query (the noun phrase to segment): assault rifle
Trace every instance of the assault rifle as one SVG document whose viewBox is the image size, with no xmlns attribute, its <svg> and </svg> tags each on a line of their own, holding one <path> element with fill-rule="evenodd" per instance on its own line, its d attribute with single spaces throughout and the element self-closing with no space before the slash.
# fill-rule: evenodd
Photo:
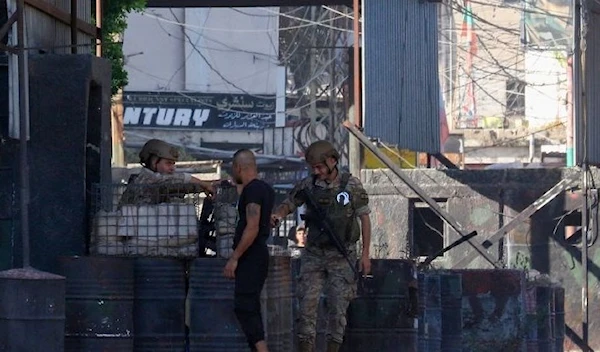
<svg viewBox="0 0 600 352">
<path fill-rule="evenodd" d="M 207 257 L 207 248 L 216 253 L 216 244 L 215 223 L 213 218 L 212 220 L 212 216 L 214 208 L 214 202 L 210 197 L 206 197 L 203 202 L 202 208 L 198 223 L 199 227 L 198 233 L 199 235 L 198 247 L 199 249 L 199 257 Z"/>
<path fill-rule="evenodd" d="M 439 256 L 461 244 L 469 240 L 474 237 L 478 234 L 477 231 L 472 231 L 472 232 L 462 237 L 448 246 L 431 255 L 428 256 L 423 262 L 418 265 L 419 269 L 422 269 L 426 267 L 433 262 L 433 260 Z"/>
<path fill-rule="evenodd" d="M 321 235 L 325 233 L 338 251 L 347 261 L 357 278 L 358 276 L 358 272 L 354 263 L 350 259 L 347 249 L 336 234 L 328 220 L 324 215 L 324 211 L 317 203 L 310 193 L 303 189 L 303 190 L 298 193 L 299 197 L 304 200 L 307 207 L 312 210 L 312 214 L 310 216 L 310 222 L 315 224 Z"/>
</svg>

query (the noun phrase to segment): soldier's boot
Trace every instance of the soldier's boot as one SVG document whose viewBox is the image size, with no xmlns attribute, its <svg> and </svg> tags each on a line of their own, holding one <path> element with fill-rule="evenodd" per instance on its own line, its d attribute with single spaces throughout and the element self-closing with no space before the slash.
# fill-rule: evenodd
<svg viewBox="0 0 600 352">
<path fill-rule="evenodd" d="M 298 345 L 298 352 L 313 352 L 313 344 L 308 341 L 300 341 Z"/>
<path fill-rule="evenodd" d="M 327 344 L 327 352 L 338 352 L 340 348 L 341 344 L 338 343 L 334 341 L 328 341 Z"/>
</svg>

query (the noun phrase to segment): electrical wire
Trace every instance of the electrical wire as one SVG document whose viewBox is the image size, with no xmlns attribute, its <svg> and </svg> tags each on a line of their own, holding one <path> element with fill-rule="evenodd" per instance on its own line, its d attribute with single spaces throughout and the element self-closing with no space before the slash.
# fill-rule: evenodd
<svg viewBox="0 0 600 352">
<path fill-rule="evenodd" d="M 331 7 L 330 6 L 322 5 L 322 9 L 323 8 L 334 13 L 341 15 L 345 17 L 353 20 L 354 18 L 353 14 L 346 14 Z M 362 22 L 362 18 L 358 20 L 360 21 L 358 22 Z"/>
<path fill-rule="evenodd" d="M 141 15 L 156 19 L 166 23 L 177 25 L 188 28 L 194 28 L 201 29 L 209 31 L 232 32 L 241 33 L 259 33 L 281 31 L 291 30 L 301 28 L 314 26 L 320 22 L 310 23 L 303 25 L 293 26 L 281 28 L 265 29 L 242 29 L 222 28 L 206 27 L 184 23 L 167 19 L 158 15 L 151 13 L 147 11 L 141 12 Z M 327 21 L 332 21 L 340 18 L 344 16 L 342 16 L 335 18 Z M 338 29 L 341 30 L 346 31 L 348 30 L 342 29 Z M 320 25 L 324 25 L 322 22 Z"/>
<path fill-rule="evenodd" d="M 301 22 L 305 22 L 310 24 L 320 26 L 326 28 L 344 32 L 353 32 L 352 30 L 336 27 L 329 25 L 328 25 L 323 22 L 332 22 L 338 19 L 346 17 L 344 15 L 333 18 L 328 20 L 324 20 L 319 22 L 306 19 L 289 15 L 283 13 L 279 13 L 279 15 L 283 17 L 285 17 L 296 20 Z M 279 12 L 277 12 L 265 7 L 260 7 L 261 10 L 268 12 L 273 13 L 277 13 Z"/>
</svg>

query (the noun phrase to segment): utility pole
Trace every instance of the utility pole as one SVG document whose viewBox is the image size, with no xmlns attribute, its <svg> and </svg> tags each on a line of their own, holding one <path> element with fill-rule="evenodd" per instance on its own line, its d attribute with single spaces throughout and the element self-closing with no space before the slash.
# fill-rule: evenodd
<svg viewBox="0 0 600 352">
<path fill-rule="evenodd" d="M 29 198 L 30 190 L 27 142 L 28 140 L 29 103 L 28 94 L 28 61 L 26 55 L 24 29 L 25 31 L 24 6 L 25 8 L 24 0 L 17 0 L 16 4 L 17 20 L 18 63 L 19 99 L 19 133 L 20 143 L 19 147 L 20 153 L 20 224 L 22 243 L 22 262 L 23 268 L 30 268 L 29 212 Z"/>
<path fill-rule="evenodd" d="M 360 81 L 361 83 L 360 70 L 360 0 L 353 0 L 353 94 L 354 98 L 353 105 L 354 109 L 352 114 L 350 114 L 350 122 L 359 127 L 362 127 L 361 96 Z M 361 158 L 361 148 L 359 142 L 354 138 L 349 138 L 349 166 L 350 172 L 360 178 Z"/>
<path fill-rule="evenodd" d="M 582 16 L 585 12 L 582 0 L 573 0 L 573 29 L 574 33 L 573 54 L 573 105 L 576 124 L 581 130 L 577 130 L 577 135 L 584 140 L 577 144 L 582 147 L 581 162 L 581 167 L 583 175 L 582 184 L 582 191 L 584 199 L 582 210 L 582 230 L 581 267 L 583 279 L 581 290 L 581 308 L 582 328 L 583 352 L 589 351 L 589 316 L 588 301 L 589 295 L 588 254 L 589 214 L 588 210 L 589 204 L 588 175 L 588 142 L 587 117 L 585 99 L 585 87 L 583 70 L 585 69 L 585 32 L 587 27 L 587 23 L 582 23 Z"/>
<path fill-rule="evenodd" d="M 313 137 L 317 122 L 317 112 L 316 91 L 318 88 L 316 77 L 317 68 L 316 65 L 316 51 L 315 47 L 317 42 L 316 33 L 313 33 L 311 43 L 311 50 L 309 50 L 309 58 L 310 68 L 309 70 L 311 77 L 309 77 L 310 81 L 309 88 L 309 97 L 310 107 L 309 112 L 311 123 L 311 128 Z M 311 16 L 310 18 L 313 23 L 316 21 L 316 7 L 311 5 Z M 317 31 L 317 25 L 312 26 L 313 31 Z"/>
<path fill-rule="evenodd" d="M 336 67 L 335 53 L 337 42 L 337 34 L 335 29 L 331 28 L 329 38 L 331 38 L 329 43 L 326 44 L 330 47 L 328 51 L 329 63 L 329 102 L 330 110 L 329 133 L 329 140 L 337 146 L 335 139 L 335 132 L 338 127 L 338 123 L 336 113 L 337 98 L 336 87 L 337 84 L 336 79 Z M 330 20 L 333 19 L 333 12 L 329 11 L 329 16 Z M 341 146 L 337 148 L 339 150 L 342 155 Z M 334 24 L 331 20 L 330 24 Z"/>
</svg>

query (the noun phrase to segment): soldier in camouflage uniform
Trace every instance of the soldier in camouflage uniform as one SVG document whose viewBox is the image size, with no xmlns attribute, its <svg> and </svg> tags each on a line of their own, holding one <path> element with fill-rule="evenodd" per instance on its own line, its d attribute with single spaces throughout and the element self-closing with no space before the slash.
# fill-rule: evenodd
<svg viewBox="0 0 600 352">
<path fill-rule="evenodd" d="M 325 214 L 316 214 L 307 207 L 305 218 L 308 233 L 304 251 L 301 257 L 301 271 L 298 286 L 300 305 L 298 328 L 299 352 L 312 352 L 316 333 L 317 310 L 320 296 L 323 288 L 327 295 L 328 309 L 327 352 L 338 352 L 343 339 L 346 322 L 346 309 L 356 293 L 356 278 L 353 270 L 343 256 L 331 242 L 327 234 L 320 233 L 313 220 L 315 216 L 325 216 L 331 224 L 341 242 L 346 246 L 352 263 L 356 260 L 356 244 L 362 232 L 362 253 L 359 263 L 359 270 L 365 275 L 370 273 L 371 265 L 369 254 L 371 228 L 369 215 L 368 196 L 359 179 L 348 174 L 340 172 L 337 166 L 339 154 L 328 141 L 319 141 L 310 145 L 305 154 L 307 163 L 312 170 L 313 175 L 301 180 L 290 193 L 288 199 L 278 206 L 272 216 L 272 225 L 277 226 L 282 219 L 304 203 L 300 190 L 305 190 L 311 193 L 316 202 L 320 205 Z"/>
<path fill-rule="evenodd" d="M 161 140 L 155 139 L 151 139 L 144 145 L 139 154 L 140 162 L 143 167 L 141 171 L 138 175 L 132 175 L 128 182 L 128 186 L 122 196 L 120 205 L 131 204 L 154 204 L 172 202 L 175 198 L 182 197 L 184 194 L 205 192 L 208 194 L 213 194 L 213 188 L 211 182 L 203 181 L 187 173 L 175 173 L 175 164 L 179 157 L 179 152 L 177 148 Z M 148 187 L 140 186 L 142 185 L 148 185 Z"/>
</svg>

